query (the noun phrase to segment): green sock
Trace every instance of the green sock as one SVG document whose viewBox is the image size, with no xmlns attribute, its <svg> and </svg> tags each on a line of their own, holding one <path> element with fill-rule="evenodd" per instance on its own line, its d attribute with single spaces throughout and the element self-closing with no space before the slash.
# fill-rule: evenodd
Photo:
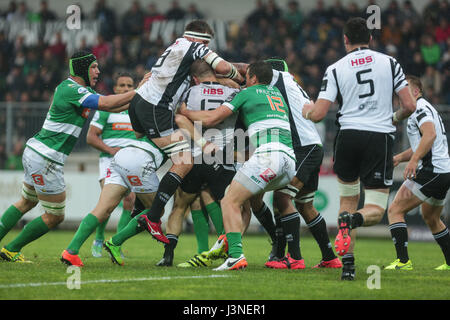
<svg viewBox="0 0 450 320">
<path fill-rule="evenodd" d="M 242 241 L 242 237 L 240 232 L 230 232 L 226 234 L 229 246 L 229 253 L 230 257 L 234 258 L 238 258 L 242 253 L 243 255 Z"/>
<path fill-rule="evenodd" d="M 6 234 L 13 228 L 22 217 L 24 215 L 13 205 L 12 205 L 5 211 L 0 219 L 0 242 Z"/>
<path fill-rule="evenodd" d="M 131 215 L 131 211 L 124 209 L 123 210 L 119 220 L 117 228 L 117 232 L 119 232 L 128 225 L 132 218 Z"/>
<path fill-rule="evenodd" d="M 90 213 L 82 220 L 82 221 L 72 240 L 67 248 L 68 252 L 72 254 L 78 254 L 80 249 L 83 244 L 87 239 L 94 231 L 99 224 L 97 217 Z"/>
<path fill-rule="evenodd" d="M 218 202 L 214 202 L 205 206 L 206 211 L 207 210 L 208 214 L 210 217 L 215 228 L 216 232 L 218 236 L 224 234 L 224 230 L 222 212 L 221 208 Z"/>
<path fill-rule="evenodd" d="M 209 250 L 208 240 L 209 232 L 209 226 L 208 222 L 207 217 L 203 212 L 202 210 L 191 210 L 191 213 L 194 227 L 194 231 L 196 236 L 198 248 L 198 253 Z"/>
<path fill-rule="evenodd" d="M 27 224 L 19 235 L 15 239 L 5 246 L 6 249 L 13 252 L 17 252 L 21 250 L 24 246 L 40 237 L 45 234 L 50 230 L 43 220 L 41 215 L 40 217 L 36 218 Z"/>
<path fill-rule="evenodd" d="M 113 245 L 120 246 L 128 239 L 139 233 L 143 231 L 143 230 L 139 228 L 139 225 L 137 221 L 137 218 L 144 214 L 145 214 L 150 210 L 144 210 L 144 211 L 135 217 L 131 219 L 129 223 L 119 232 L 119 231 L 113 236 L 111 242 L 112 240 Z"/>
<path fill-rule="evenodd" d="M 110 217 L 108 217 L 108 218 L 97 226 L 96 231 L 95 240 L 98 240 L 103 242 L 105 238 L 104 234 L 106 226 L 108 222 Z"/>
</svg>

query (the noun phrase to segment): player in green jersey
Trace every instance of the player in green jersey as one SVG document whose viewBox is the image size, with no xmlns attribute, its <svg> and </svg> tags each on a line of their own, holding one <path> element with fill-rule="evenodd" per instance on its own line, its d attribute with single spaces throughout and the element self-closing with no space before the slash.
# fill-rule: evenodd
<svg viewBox="0 0 450 320">
<path fill-rule="evenodd" d="M 241 208 L 245 201 L 250 199 L 255 202 L 261 202 L 265 192 L 282 188 L 290 182 L 295 174 L 295 156 L 292 147 L 292 142 L 289 119 L 289 111 L 280 91 L 275 87 L 269 85 L 272 79 L 272 68 L 269 63 L 260 61 L 249 65 L 246 75 L 247 88 L 231 97 L 217 109 L 209 111 L 194 111 L 182 108 L 181 113 L 194 121 L 202 121 L 203 125 L 208 127 L 216 125 L 235 112 L 239 112 L 240 117 L 248 131 L 251 142 L 256 148 L 253 154 L 237 172 L 225 196 L 221 201 L 225 231 L 228 242 L 229 258 L 215 271 L 243 269 L 248 265 L 242 249 L 241 231 L 242 227 Z"/>
<path fill-rule="evenodd" d="M 87 143 L 100 151 L 99 166 L 99 180 L 101 188 L 103 188 L 105 179 L 110 165 L 114 155 L 122 148 L 137 138 L 132 128 L 128 114 L 128 109 L 120 113 L 111 113 L 103 111 L 96 111 L 90 125 L 87 135 Z M 113 90 L 115 94 L 124 93 L 135 89 L 133 76 L 129 73 L 125 72 L 120 72 L 115 78 Z M 131 213 L 134 204 L 135 194 L 130 192 L 123 200 L 123 210 L 117 227 L 118 231 L 125 227 L 131 219 Z M 101 257 L 104 238 L 104 231 L 109 219 L 107 219 L 97 227 L 94 241 L 91 250 L 93 257 Z"/>
<path fill-rule="evenodd" d="M 23 154 L 24 176 L 21 199 L 9 207 L 3 214 L 0 220 L 0 240 L 10 231 L 23 216 L 40 202 L 45 212 L 37 218 L 29 222 L 17 237 L 3 247 L 0 252 L 0 256 L 5 260 L 13 262 L 27 262 L 20 251 L 26 245 L 42 236 L 62 222 L 64 218 L 66 196 L 63 170 L 65 161 L 75 145 L 91 109 L 96 109 L 111 112 L 120 112 L 126 110 L 128 104 L 135 95 L 135 91 L 114 95 L 101 96 L 92 89 L 97 83 L 100 72 L 96 58 L 92 53 L 85 51 L 79 51 L 74 54 L 69 61 L 69 77 L 56 87 L 53 100 L 42 128 L 35 136 L 28 140 Z"/>
</svg>

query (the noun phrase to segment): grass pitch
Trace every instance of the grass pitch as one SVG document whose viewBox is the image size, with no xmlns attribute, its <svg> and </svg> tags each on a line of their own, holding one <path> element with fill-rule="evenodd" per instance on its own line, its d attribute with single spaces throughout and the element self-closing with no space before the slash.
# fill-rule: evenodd
<svg viewBox="0 0 450 320">
<path fill-rule="evenodd" d="M 366 300 L 417 299 L 450 299 L 450 272 L 433 270 L 444 262 L 443 255 L 435 242 L 409 242 L 409 251 L 414 267 L 414 271 L 389 271 L 382 268 L 394 260 L 395 252 L 391 239 L 358 239 L 356 245 L 356 281 L 340 281 L 340 269 L 311 269 L 320 259 L 320 251 L 313 238 L 304 236 L 301 240 L 302 254 L 308 267 L 304 270 L 274 270 L 263 267 L 270 249 L 267 236 L 248 235 L 243 238 L 244 252 L 249 263 L 247 270 L 222 272 L 212 271 L 212 267 L 186 269 L 174 267 L 155 267 L 162 256 L 163 246 L 155 241 L 146 233 L 142 233 L 126 242 L 123 247 L 126 256 L 125 267 L 113 265 L 104 250 L 101 258 L 93 258 L 90 252 L 93 236 L 82 247 L 80 255 L 85 265 L 80 271 L 80 289 L 69 289 L 66 282 L 73 283 L 75 273 L 67 273 L 68 268 L 59 261 L 61 253 L 74 235 L 74 231 L 53 231 L 24 248 L 23 252 L 26 258 L 32 260 L 32 264 L 0 262 L 0 299 L 36 299 L 45 300 L 62 299 L 99 300 L 130 299 L 171 300 L 245 300 L 360 299 Z M 194 235 L 186 234 L 181 236 L 175 254 L 174 265 L 185 261 L 196 252 L 196 243 Z M 380 266 L 379 289 L 368 289 L 368 282 L 376 287 L 377 282 L 372 279 L 376 274 L 366 272 L 371 265 Z M 2 240 L 1 246 L 10 241 L 19 232 L 15 229 Z M 215 237 L 210 235 L 210 246 L 214 243 Z M 218 266 L 222 260 L 214 262 L 213 267 Z"/>
</svg>

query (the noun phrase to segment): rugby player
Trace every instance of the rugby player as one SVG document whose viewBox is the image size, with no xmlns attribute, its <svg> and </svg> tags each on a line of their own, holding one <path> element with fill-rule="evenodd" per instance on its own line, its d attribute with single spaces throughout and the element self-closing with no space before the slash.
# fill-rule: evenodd
<svg viewBox="0 0 450 320">
<path fill-rule="evenodd" d="M 155 239 L 164 243 L 170 243 L 161 228 L 161 214 L 166 204 L 181 184 L 183 179 L 191 169 L 193 164 L 189 143 L 177 129 L 175 111 L 180 99 L 190 83 L 189 69 L 192 63 L 196 60 L 203 59 L 218 73 L 235 80 L 240 84 L 244 80 L 239 71 L 234 65 L 224 60 L 207 47 L 214 34 L 211 28 L 204 20 L 194 20 L 186 26 L 183 37 L 176 39 L 174 43 L 165 50 L 152 68 L 152 78 L 143 86 L 137 90 L 137 96 L 131 101 L 129 113 L 133 129 L 141 135 L 145 135 L 167 154 L 171 158 L 173 165 L 162 179 L 155 198 L 149 213 L 140 217 L 139 222 Z"/>
<path fill-rule="evenodd" d="M 276 190 L 288 184 L 295 174 L 295 156 L 292 147 L 292 141 L 289 122 L 289 111 L 280 91 L 275 87 L 270 86 L 273 74 L 271 65 L 267 62 L 259 61 L 249 65 L 246 74 L 246 89 L 231 97 L 223 104 L 214 110 L 206 111 L 195 111 L 181 108 L 181 113 L 193 121 L 202 121 L 204 126 L 211 127 L 216 125 L 235 113 L 239 112 L 240 116 L 249 132 L 250 140 L 256 147 L 255 151 L 239 170 L 234 177 L 226 194 L 221 202 L 228 247 L 229 256 L 222 265 L 213 270 L 217 271 L 242 269 L 247 267 L 248 263 L 243 253 L 241 234 L 242 227 L 241 208 L 246 200 L 253 198 L 262 199 L 266 191 Z"/>
<path fill-rule="evenodd" d="M 128 114 L 128 109 L 120 113 L 110 113 L 103 111 L 96 111 L 90 125 L 87 135 L 87 143 L 100 151 L 99 164 L 99 180 L 101 188 L 103 188 L 108 169 L 114 155 L 119 151 L 121 147 L 128 145 L 131 141 L 136 139 L 130 121 Z M 121 72 L 115 76 L 113 91 L 116 94 L 124 93 L 135 89 L 133 76 L 129 73 L 125 72 Z M 131 192 L 123 198 L 123 208 L 117 228 L 119 231 L 128 224 L 131 218 L 131 212 L 133 209 L 135 194 Z M 96 228 L 96 235 L 91 250 L 93 257 L 101 257 L 104 238 L 104 231 L 109 219 L 107 219 Z"/>
<path fill-rule="evenodd" d="M 407 133 L 411 147 L 393 158 L 394 167 L 403 162 L 408 162 L 403 175 L 405 180 L 396 195 L 388 210 L 389 227 L 397 254 L 397 259 L 384 269 L 401 270 L 412 270 L 413 266 L 408 254 L 408 234 L 405 216 L 408 212 L 420 205 L 423 218 L 431 231 L 435 240 L 441 248 L 446 262 L 442 265 L 435 268 L 438 270 L 450 270 L 450 237 L 448 229 L 440 218 L 444 205 L 445 198 L 450 186 L 450 162 L 446 132 L 441 117 L 434 107 L 422 97 L 422 85 L 420 79 L 414 76 L 406 76 L 411 94 L 417 102 L 417 109 L 409 118 L 407 122 Z"/>
<path fill-rule="evenodd" d="M 400 65 L 394 58 L 369 49 L 371 35 L 364 18 L 350 18 L 344 26 L 344 43 L 347 55 L 326 69 L 318 99 L 314 104 L 308 104 L 303 107 L 302 115 L 316 123 L 325 117 L 332 103 L 337 100 L 339 107 L 337 115 L 337 122 L 339 129 L 335 142 L 334 157 L 334 171 L 337 175 L 340 204 L 338 223 L 339 231 L 335 241 L 336 252 L 343 257 L 342 280 L 355 280 L 355 267 L 353 251 L 357 227 L 376 225 L 382 218 L 387 206 L 389 189 L 393 181 L 393 156 L 392 151 L 395 128 L 394 124 L 406 118 L 414 112 L 416 105 L 407 87 L 407 82 Z M 360 192 L 360 182 L 364 184 L 365 194 L 364 208 L 357 210 Z M 399 96 L 401 103 L 400 109 L 393 114 L 392 97 L 395 92 Z"/>
<path fill-rule="evenodd" d="M 5 260 L 13 262 L 28 262 L 19 251 L 26 245 L 42 236 L 62 222 L 64 218 L 66 198 L 64 176 L 64 163 L 74 147 L 91 110 L 100 110 L 117 113 L 126 110 L 130 101 L 136 95 L 134 90 L 125 93 L 105 96 L 97 94 L 92 88 L 96 85 L 100 72 L 96 58 L 92 53 L 85 51 L 80 51 L 73 54 L 69 61 L 69 77 L 63 81 L 57 86 L 45 121 L 41 130 L 33 137 L 28 140 L 23 154 L 24 176 L 21 199 L 8 208 L 2 215 L 0 227 L 0 241 L 23 216 L 40 202 L 45 213 L 31 221 L 26 225 L 19 235 L 1 249 L 0 256 Z"/>
</svg>

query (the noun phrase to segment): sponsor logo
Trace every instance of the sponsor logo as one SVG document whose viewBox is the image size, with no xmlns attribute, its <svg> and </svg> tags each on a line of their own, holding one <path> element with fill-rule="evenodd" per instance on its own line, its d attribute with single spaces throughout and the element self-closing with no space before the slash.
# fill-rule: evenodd
<svg viewBox="0 0 450 320">
<path fill-rule="evenodd" d="M 88 118 L 90 113 L 90 109 L 88 108 L 84 108 L 82 113 L 81 115 L 82 117 L 87 119 Z"/>
<path fill-rule="evenodd" d="M 269 168 L 264 171 L 264 172 L 260 174 L 260 176 L 265 182 L 269 182 L 275 178 L 276 177 L 276 173 L 272 170 Z"/>
<path fill-rule="evenodd" d="M 112 130 L 130 131 L 133 131 L 132 125 L 129 123 L 113 123 L 112 126 Z"/>
<path fill-rule="evenodd" d="M 107 170 L 106 178 L 110 178 L 111 176 L 111 171 L 108 167 Z"/>
<path fill-rule="evenodd" d="M 374 60 L 372 56 L 365 56 L 367 57 L 363 57 L 350 60 L 351 67 L 357 67 L 365 65 L 367 65 L 373 62 Z"/>
<path fill-rule="evenodd" d="M 132 186 L 141 186 L 143 185 L 141 181 L 138 176 L 127 176 L 127 178 Z"/>
<path fill-rule="evenodd" d="M 32 178 L 33 178 L 35 184 L 37 185 L 41 185 L 41 186 L 45 184 L 44 181 L 43 176 L 40 174 L 32 174 Z"/>
<path fill-rule="evenodd" d="M 219 88 L 218 89 L 212 88 L 205 88 L 202 93 L 206 95 L 223 95 L 224 93 L 223 89 Z"/>
</svg>

